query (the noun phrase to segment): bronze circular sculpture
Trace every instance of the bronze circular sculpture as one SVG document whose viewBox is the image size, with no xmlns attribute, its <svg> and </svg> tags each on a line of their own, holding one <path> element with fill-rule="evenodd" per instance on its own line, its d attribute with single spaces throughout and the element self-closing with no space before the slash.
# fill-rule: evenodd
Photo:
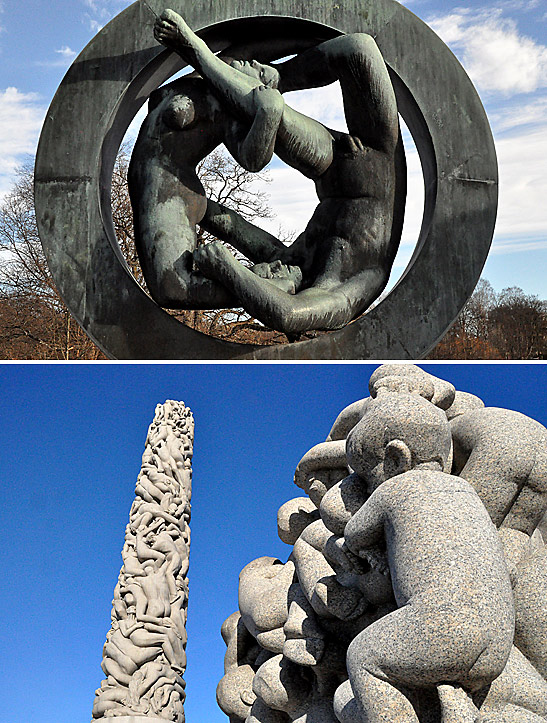
<svg viewBox="0 0 547 723">
<path fill-rule="evenodd" d="M 181 67 L 180 59 L 155 43 L 152 32 L 154 14 L 163 11 L 165 2 L 138 0 L 100 31 L 75 61 L 62 82 L 48 112 L 41 137 L 36 164 L 36 218 L 54 280 L 72 313 L 89 335 L 110 357 L 121 359 L 320 359 L 421 358 L 441 338 L 474 290 L 491 244 L 497 208 L 497 163 L 488 121 L 472 83 L 448 48 L 423 22 L 394 0 L 353 0 L 344 4 L 287 0 L 256 0 L 251 18 L 243 0 L 233 0 L 197 5 L 175 0 L 169 2 L 215 51 L 241 43 L 250 35 L 255 43 L 274 42 L 285 56 L 342 33 L 366 32 L 374 37 L 390 70 L 400 112 L 412 134 L 420 155 L 426 188 L 423 224 L 413 257 L 394 289 L 378 306 L 345 327 L 308 341 L 269 347 L 230 343 L 209 337 L 184 326 L 156 305 L 140 288 L 126 267 L 116 242 L 110 211 L 110 182 L 115 156 L 127 127 L 150 93 Z"/>
</svg>

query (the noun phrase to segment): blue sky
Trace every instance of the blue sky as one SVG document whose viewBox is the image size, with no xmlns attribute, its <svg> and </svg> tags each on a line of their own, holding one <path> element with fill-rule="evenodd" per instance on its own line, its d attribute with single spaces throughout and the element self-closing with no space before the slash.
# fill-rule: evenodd
<svg viewBox="0 0 547 723">
<path fill-rule="evenodd" d="M 545 160 L 547 156 L 547 9 L 543 0 L 404 0 L 403 4 L 431 24 L 461 60 L 478 88 L 490 118 L 497 144 L 500 166 L 500 211 L 493 249 L 483 274 L 497 290 L 516 284 L 526 291 L 547 299 L 545 268 L 547 264 L 547 184 Z M 101 26 L 130 3 L 123 0 L 0 0 L 0 195 L 10 187 L 15 167 L 34 153 L 41 124 L 47 107 L 68 65 Z M 315 201 L 313 189 L 299 174 L 274 162 L 271 168 L 273 182 L 267 186 L 277 217 L 269 226 L 276 232 L 280 226 L 289 231 L 301 230 L 311 214 Z M 410 145 L 408 149 L 411 192 L 408 199 L 407 222 L 400 253 L 395 263 L 392 284 L 401 273 L 409 259 L 421 221 L 422 188 L 417 156 Z M 312 109 L 315 116 L 334 125 L 343 126 L 343 117 L 337 91 L 334 87 L 292 98 L 290 103 L 303 110 Z"/>
<path fill-rule="evenodd" d="M 80 365 L 1 365 L 0 372 L 1 423 L 3 456 L 0 471 L 0 524 L 3 561 L 0 645 L 4 662 L 0 679 L 0 723 L 72 723 L 89 720 L 94 692 L 101 679 L 101 651 L 109 625 L 112 594 L 121 563 L 120 553 L 146 434 L 156 404 L 170 398 L 182 400 L 193 409 L 196 422 L 194 466 L 187 687 L 187 722 L 226 722 L 215 702 L 215 687 L 222 674 L 223 645 L 219 631 L 221 622 L 237 607 L 237 574 L 248 561 L 266 554 L 286 559 L 290 549 L 276 535 L 276 511 L 285 501 L 300 494 L 292 483 L 294 468 L 307 449 L 325 438 L 337 413 L 348 404 L 367 395 L 367 382 L 374 365 Z M 489 406 L 503 406 L 523 412 L 547 424 L 546 366 L 526 364 L 422 365 L 428 370 L 453 382 L 457 388 L 479 394 Z"/>
</svg>

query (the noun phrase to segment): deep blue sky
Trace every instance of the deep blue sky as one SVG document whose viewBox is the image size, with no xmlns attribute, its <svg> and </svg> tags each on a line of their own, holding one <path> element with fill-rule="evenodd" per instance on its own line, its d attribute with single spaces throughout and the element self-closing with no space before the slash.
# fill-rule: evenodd
<svg viewBox="0 0 547 723">
<path fill-rule="evenodd" d="M 346 405 L 367 395 L 367 382 L 374 365 L 13 365 L 0 366 L 2 410 L 1 523 L 4 560 L 1 648 L 4 660 L 0 701 L 0 723 L 73 723 L 90 720 L 94 691 L 102 678 L 101 651 L 109 624 L 112 594 L 121 563 L 120 553 L 147 429 L 157 404 L 168 398 L 181 399 L 192 408 L 196 421 L 194 469 L 187 687 L 187 722 L 226 722 L 215 702 L 215 686 L 222 674 L 223 645 L 219 631 L 221 622 L 237 607 L 237 574 L 248 561 L 265 554 L 287 558 L 290 549 L 276 538 L 276 511 L 283 502 L 300 494 L 291 481 L 295 465 L 310 446 L 324 439 L 337 413 Z M 479 394 L 488 405 L 517 409 L 547 424 L 547 404 L 544 394 L 547 376 L 545 365 L 463 364 L 422 366 L 454 383 L 457 388 Z"/>
</svg>

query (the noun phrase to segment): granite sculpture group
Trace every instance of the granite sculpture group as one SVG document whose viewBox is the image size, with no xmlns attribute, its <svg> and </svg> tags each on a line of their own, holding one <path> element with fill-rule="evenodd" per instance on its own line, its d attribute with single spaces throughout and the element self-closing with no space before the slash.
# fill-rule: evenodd
<svg viewBox="0 0 547 723">
<path fill-rule="evenodd" d="M 341 411 L 326 441 L 314 447 L 299 462 L 294 481 L 307 495 L 289 501 L 278 510 L 278 536 L 293 548 L 286 563 L 267 556 L 253 561 L 242 570 L 239 582 L 239 610 L 226 619 L 221 631 L 227 646 L 224 675 L 216 691 L 219 705 L 233 723 L 540 723 L 547 720 L 547 551 L 540 523 L 547 508 L 547 429 L 519 412 L 485 407 L 481 400 L 411 365 L 386 365 L 378 368 L 369 380 L 370 396 Z"/>
<path fill-rule="evenodd" d="M 496 408 L 413 365 L 391 364 L 378 367 L 369 380 L 370 396 L 351 404 L 338 415 L 325 442 L 316 445 L 303 456 L 295 471 L 295 482 L 307 495 L 290 500 L 279 509 L 277 522 L 280 539 L 293 548 L 286 562 L 267 556 L 248 563 L 239 576 L 239 609 L 222 624 L 222 635 L 226 644 L 225 673 L 217 688 L 217 701 L 232 723 L 543 723 L 547 722 L 547 524 L 547 428 L 518 412 Z M 121 723 L 163 720 L 184 723 L 186 630 L 193 417 L 181 402 L 159 404 L 148 435 L 122 553 L 123 565 L 114 594 L 111 627 L 104 646 L 102 668 L 107 677 L 96 692 L 92 719 L 115 718 Z"/>
</svg>

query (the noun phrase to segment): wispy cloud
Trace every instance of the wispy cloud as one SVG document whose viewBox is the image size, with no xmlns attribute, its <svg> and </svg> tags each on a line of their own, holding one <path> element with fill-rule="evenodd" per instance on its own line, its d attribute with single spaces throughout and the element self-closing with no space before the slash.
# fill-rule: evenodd
<svg viewBox="0 0 547 723">
<path fill-rule="evenodd" d="M 84 20 L 88 25 L 91 31 L 95 33 L 102 29 L 102 27 L 123 9 L 131 4 L 133 0 L 82 0 L 83 5 L 88 9 L 84 13 Z"/>
<path fill-rule="evenodd" d="M 533 128 L 542 127 L 547 128 L 547 94 L 543 94 L 538 97 L 533 97 L 522 103 L 507 103 L 492 110 L 489 115 L 491 124 L 496 134 L 528 132 Z"/>
<path fill-rule="evenodd" d="M 54 51 L 58 57 L 54 60 L 42 61 L 36 61 L 36 65 L 44 67 L 68 67 L 77 54 L 74 50 L 67 46 L 64 46 Z"/>
<path fill-rule="evenodd" d="M 531 12 L 541 7 L 544 0 L 498 0 L 497 6 L 508 11 L 516 11 Z"/>
<path fill-rule="evenodd" d="M 429 18 L 429 24 L 454 51 L 459 57 L 471 78 L 480 90 L 487 93 L 499 93 L 509 96 L 516 93 L 533 92 L 541 88 L 547 87 L 547 47 L 520 33 L 513 19 L 504 17 L 501 7 L 475 10 L 463 7 L 450 14 Z"/>
<path fill-rule="evenodd" d="M 46 109 L 38 95 L 33 93 L 23 93 L 14 87 L 10 87 L 0 92 L 0 197 L 8 191 L 12 183 L 14 170 L 25 160 L 25 155 L 34 155 L 40 130 Z"/>
</svg>

